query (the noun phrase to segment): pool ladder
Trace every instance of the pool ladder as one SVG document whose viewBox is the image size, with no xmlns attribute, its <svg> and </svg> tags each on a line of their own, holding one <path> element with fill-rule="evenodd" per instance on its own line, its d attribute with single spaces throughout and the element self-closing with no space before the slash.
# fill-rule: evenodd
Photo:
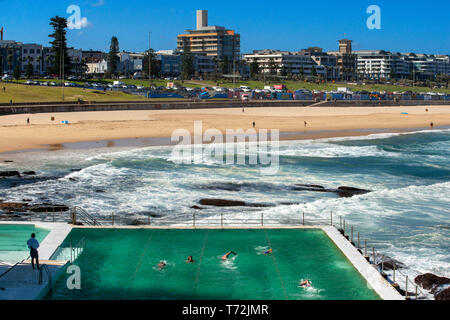
<svg viewBox="0 0 450 320">
<path fill-rule="evenodd" d="M 52 276 L 50 271 L 47 265 L 45 264 L 40 266 L 39 277 L 38 283 L 40 286 L 43 282 L 43 271 L 45 270 L 46 273 L 48 277 L 48 286 L 49 290 L 48 292 L 50 296 L 52 294 L 53 284 Z"/>
<path fill-rule="evenodd" d="M 80 207 L 76 206 L 71 209 L 71 221 L 73 225 L 77 225 L 77 218 L 80 218 L 81 221 L 87 225 L 92 226 L 100 226 L 100 223 L 91 215 L 85 210 Z"/>
</svg>

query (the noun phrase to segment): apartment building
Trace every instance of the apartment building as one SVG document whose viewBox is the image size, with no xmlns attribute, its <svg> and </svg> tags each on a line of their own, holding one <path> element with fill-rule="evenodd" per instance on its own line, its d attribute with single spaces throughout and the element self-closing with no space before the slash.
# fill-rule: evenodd
<svg viewBox="0 0 450 320">
<path fill-rule="evenodd" d="M 0 40 L 0 75 L 7 74 L 12 75 L 14 70 L 17 65 L 21 68 L 21 51 L 22 43 L 11 40 Z"/>
<path fill-rule="evenodd" d="M 316 72 L 316 75 L 326 77 L 326 69 L 324 66 L 316 64 L 312 59 L 310 54 L 303 51 L 297 52 L 282 51 L 276 50 L 266 49 L 264 50 L 256 50 L 249 54 L 244 54 L 244 60 L 249 65 L 254 62 L 258 63 L 260 73 L 265 74 L 280 74 L 284 72 L 288 74 L 297 74 L 312 75 Z"/>
<path fill-rule="evenodd" d="M 32 64 L 33 72 L 35 75 L 42 75 L 42 67 L 44 62 L 43 59 L 43 46 L 36 44 L 23 44 L 21 48 L 21 70 L 26 71 L 28 64 Z"/>
<path fill-rule="evenodd" d="M 350 80 L 356 77 L 356 56 L 352 52 L 352 40 L 347 39 L 343 39 L 339 41 L 339 51 L 332 51 L 327 54 L 336 56 L 336 60 L 338 71 L 338 80 Z"/>
<path fill-rule="evenodd" d="M 359 78 L 376 80 L 379 79 L 407 79 L 413 72 L 416 79 L 428 79 L 438 74 L 443 74 L 450 75 L 450 62 L 449 64 L 450 57 L 445 55 L 432 55 L 409 53 L 393 53 L 382 50 L 367 50 L 363 51 L 353 51 L 357 58 L 357 73 Z"/>
<path fill-rule="evenodd" d="M 326 76 L 327 80 L 335 80 L 338 78 L 337 57 L 333 55 L 329 55 L 328 53 L 323 52 L 323 49 L 318 47 L 311 47 L 301 51 L 306 55 L 311 57 L 312 61 L 318 66 L 324 67 L 326 72 Z"/>
<path fill-rule="evenodd" d="M 187 33 L 178 35 L 177 40 L 177 50 L 181 52 L 188 50 L 192 53 L 195 54 L 205 55 L 209 57 L 215 57 L 222 62 L 225 58 L 229 61 L 238 61 L 240 56 L 240 35 L 234 31 L 220 26 L 208 26 L 208 11 L 204 10 L 197 10 L 197 26 L 195 30 L 186 30 Z"/>
</svg>

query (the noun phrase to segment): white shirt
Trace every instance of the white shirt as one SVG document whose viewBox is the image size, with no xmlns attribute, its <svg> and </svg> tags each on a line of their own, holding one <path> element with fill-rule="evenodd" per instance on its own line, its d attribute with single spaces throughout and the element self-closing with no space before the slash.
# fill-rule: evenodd
<svg viewBox="0 0 450 320">
<path fill-rule="evenodd" d="M 38 249 L 39 247 L 39 243 L 37 239 L 35 238 L 30 238 L 27 242 L 28 247 L 31 249 Z"/>
</svg>

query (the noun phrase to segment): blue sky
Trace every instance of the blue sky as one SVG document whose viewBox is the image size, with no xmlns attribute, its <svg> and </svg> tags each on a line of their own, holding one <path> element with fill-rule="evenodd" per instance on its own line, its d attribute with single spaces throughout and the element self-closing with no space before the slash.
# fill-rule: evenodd
<svg viewBox="0 0 450 320">
<path fill-rule="evenodd" d="M 336 50 L 338 45 L 337 40 L 345 37 L 354 40 L 354 50 L 375 49 L 383 49 L 392 51 L 445 54 L 450 54 L 450 20 L 448 16 L 450 9 L 450 0 L 404 0 L 300 1 L 252 1 L 214 1 L 94 0 L 69 1 L 63 0 L 0 0 L 0 26 L 5 28 L 5 39 L 29 43 L 48 44 L 51 31 L 48 20 L 55 15 L 69 17 L 66 11 L 69 5 L 79 5 L 85 23 L 82 29 L 68 31 L 69 45 L 78 48 L 100 50 L 108 50 L 110 38 L 114 35 L 118 37 L 121 50 L 142 51 L 148 48 L 148 32 L 152 30 L 152 49 L 174 49 L 176 45 L 176 35 L 189 28 L 195 28 L 195 10 L 200 9 L 209 10 L 209 24 L 223 26 L 234 29 L 241 34 L 241 52 L 245 53 L 257 49 L 299 50 L 311 46 L 318 46 L 328 50 Z M 381 30 L 369 30 L 365 24 L 369 15 L 365 12 L 370 5 L 378 5 L 381 10 Z"/>
</svg>

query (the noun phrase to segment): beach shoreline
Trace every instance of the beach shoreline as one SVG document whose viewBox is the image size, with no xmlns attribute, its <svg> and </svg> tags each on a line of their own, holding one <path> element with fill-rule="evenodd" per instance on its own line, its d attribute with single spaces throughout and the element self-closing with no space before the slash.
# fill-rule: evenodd
<svg viewBox="0 0 450 320">
<path fill-rule="evenodd" d="M 116 111 L 82 112 L 45 114 L 31 114 L 0 116 L 0 123 L 0 160 L 12 153 L 27 150 L 53 150 L 87 148 L 102 146 L 135 146 L 139 147 L 165 145 L 170 145 L 170 138 L 175 130 L 184 129 L 193 134 L 195 121 L 202 121 L 203 132 L 211 128 L 218 129 L 226 136 L 226 129 L 241 129 L 245 131 L 252 128 L 254 121 L 256 131 L 263 129 L 271 130 L 278 129 L 280 133 L 280 140 L 300 140 L 369 135 L 376 133 L 400 133 L 430 129 L 433 122 L 433 129 L 440 129 L 450 126 L 450 106 L 409 106 L 405 107 L 308 107 L 294 108 L 274 107 L 239 109 L 216 109 Z M 61 124 L 66 120 L 70 124 Z M 30 125 L 26 124 L 29 117 Z"/>
</svg>

